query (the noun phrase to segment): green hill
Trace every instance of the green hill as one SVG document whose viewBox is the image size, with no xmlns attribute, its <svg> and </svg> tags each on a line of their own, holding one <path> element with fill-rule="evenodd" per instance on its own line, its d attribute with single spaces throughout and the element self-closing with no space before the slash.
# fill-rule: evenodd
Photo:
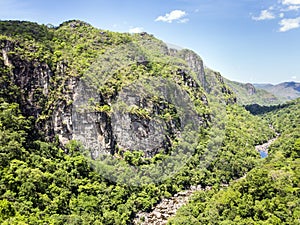
<svg viewBox="0 0 300 225">
<path fill-rule="evenodd" d="M 300 204 L 299 187 L 300 177 L 299 168 L 300 146 L 300 115 L 299 117 L 300 104 L 299 99 L 286 104 L 283 108 L 274 110 L 264 115 L 272 124 L 280 136 L 272 145 L 269 150 L 269 154 L 268 158 L 262 161 L 261 164 L 247 174 L 245 178 L 239 180 L 232 183 L 228 188 L 221 190 L 201 191 L 194 195 L 189 204 L 180 209 L 175 218 L 171 219 L 168 224 L 298 224 L 300 217 Z"/>
<path fill-rule="evenodd" d="M 237 97 L 237 102 L 242 105 L 249 105 L 253 104 L 266 105 L 273 105 L 282 103 L 283 101 L 282 99 L 275 95 L 275 93 L 270 92 L 267 90 L 263 90 L 265 89 L 258 88 L 254 85 L 249 83 L 246 83 L 246 84 L 228 80 L 229 79 L 225 79 L 225 83 L 231 88 L 236 95 Z"/>
</svg>

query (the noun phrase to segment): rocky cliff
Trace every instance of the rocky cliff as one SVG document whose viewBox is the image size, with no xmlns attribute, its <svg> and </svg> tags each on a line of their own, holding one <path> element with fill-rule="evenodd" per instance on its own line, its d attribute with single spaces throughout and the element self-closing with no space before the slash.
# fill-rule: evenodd
<svg viewBox="0 0 300 225">
<path fill-rule="evenodd" d="M 204 68 L 202 59 L 192 51 L 171 49 L 163 42 L 146 33 L 131 35 L 111 32 L 97 29 L 81 21 L 68 21 L 55 28 L 28 22 L 10 21 L 5 21 L 0 24 L 1 35 L 0 40 L 1 56 L 0 60 L 1 74 L 1 97 L 8 98 L 8 93 L 14 93 L 14 98 L 9 101 L 16 101 L 22 106 L 22 110 L 25 115 L 34 117 L 36 121 L 36 126 L 44 138 L 51 140 L 57 138 L 63 146 L 71 140 L 77 140 L 90 150 L 93 158 L 97 158 L 101 154 L 112 154 L 118 152 L 140 150 L 144 152 L 145 157 L 152 157 L 159 152 L 168 152 L 176 139 L 180 138 L 184 129 L 191 126 L 197 129 L 202 126 L 206 126 L 211 117 L 208 112 L 210 95 L 218 95 L 224 103 L 235 102 L 235 98 L 225 84 L 220 74 Z"/>
</svg>

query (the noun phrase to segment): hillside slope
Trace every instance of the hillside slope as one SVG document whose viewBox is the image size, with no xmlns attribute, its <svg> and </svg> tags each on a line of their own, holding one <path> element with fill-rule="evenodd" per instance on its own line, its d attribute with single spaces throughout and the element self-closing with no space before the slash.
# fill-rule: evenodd
<svg viewBox="0 0 300 225">
<path fill-rule="evenodd" d="M 265 90 L 271 93 L 281 100 L 284 101 L 292 100 L 300 97 L 300 83 L 294 82 L 285 82 L 276 85 L 268 84 L 254 84 L 254 86 L 258 89 Z"/>
<path fill-rule="evenodd" d="M 275 95 L 275 93 L 269 92 L 266 88 L 265 90 L 255 86 L 255 85 L 248 83 L 246 83 L 246 84 L 228 80 L 229 79 L 225 79 L 224 81 L 236 95 L 237 97 L 237 102 L 242 105 L 249 105 L 253 104 L 266 105 L 273 105 L 282 103 L 283 101 L 282 99 Z"/>
<path fill-rule="evenodd" d="M 247 174 L 244 178 L 234 182 L 226 189 L 222 190 L 201 191 L 194 195 L 189 204 L 181 208 L 175 217 L 170 220 L 168 224 L 174 224 L 178 225 L 183 224 L 248 224 L 299 224 L 300 214 L 300 193 L 299 189 L 300 175 L 300 166 L 299 162 L 300 152 L 300 100 L 298 99 L 287 104 L 264 115 L 272 124 L 280 136 L 270 147 L 268 158 L 264 159 L 261 164 Z"/>
<path fill-rule="evenodd" d="M 220 73 L 204 68 L 201 57 L 187 49 L 178 50 L 167 47 L 165 43 L 146 33 L 135 34 L 119 33 L 98 29 L 82 21 L 72 20 L 63 23 L 56 28 L 23 21 L 0 21 L 0 194 L 0 224 L 131 224 L 138 211 L 147 211 L 160 201 L 192 185 L 211 186 L 219 187 L 243 176 L 258 164 L 260 157 L 254 147 L 275 135 L 266 121 L 251 114 L 236 104 L 236 97 L 224 82 Z"/>
</svg>

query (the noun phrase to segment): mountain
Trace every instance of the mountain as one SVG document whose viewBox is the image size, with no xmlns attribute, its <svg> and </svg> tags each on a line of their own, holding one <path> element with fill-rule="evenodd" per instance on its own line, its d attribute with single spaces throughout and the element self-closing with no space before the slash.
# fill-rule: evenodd
<svg viewBox="0 0 300 225">
<path fill-rule="evenodd" d="M 271 93 L 281 100 L 284 101 L 292 100 L 300 97 L 300 83 L 294 82 L 285 82 L 276 85 L 268 84 L 254 84 L 255 87 L 262 90 L 265 90 Z"/>
<path fill-rule="evenodd" d="M 279 208 L 285 212 L 263 223 L 282 224 L 287 216 L 292 220 L 297 220 L 299 214 L 293 210 L 298 209 L 296 180 L 292 172 L 300 171 L 296 163 L 289 164 L 289 157 L 296 157 L 298 148 L 297 131 L 290 137 L 286 128 L 279 125 L 282 117 L 286 120 L 283 124 L 297 130 L 297 110 L 289 114 L 288 105 L 278 116 L 255 116 L 237 103 L 237 96 L 225 82 L 221 74 L 205 67 L 201 57 L 191 50 L 175 48 L 147 33 L 134 34 L 113 32 L 96 28 L 83 21 L 72 20 L 55 27 L 24 21 L 0 21 L 0 224 L 133 224 L 138 213 L 149 211 L 163 199 L 179 196 L 182 191 L 194 186 L 200 186 L 206 190 L 211 189 L 222 194 L 225 187 L 243 178 L 249 171 L 258 190 L 266 179 L 259 181 L 263 174 L 250 173 L 262 164 L 259 152 L 255 150 L 255 145 L 260 145 L 275 137 L 276 133 L 270 125 L 271 120 L 277 132 L 287 132 L 274 151 L 274 164 L 277 169 L 286 158 L 287 166 L 279 170 L 272 170 L 268 176 L 273 183 L 278 179 L 280 190 L 273 193 L 269 186 L 263 188 L 268 194 L 281 197 L 273 201 L 277 204 L 286 193 L 290 201 L 283 201 Z M 227 196 L 236 196 L 229 193 L 216 212 L 237 212 L 229 209 L 237 203 L 227 203 Z M 255 209 L 261 214 L 254 216 L 262 221 L 266 218 L 258 204 Z M 246 200 L 241 205 L 241 213 L 237 220 L 247 213 Z M 267 199 L 267 196 L 254 193 L 248 190 L 254 202 L 258 196 Z M 228 218 L 226 213 L 226 217 L 209 218 L 206 224 Z M 246 184 L 240 190 L 248 191 Z M 295 125 L 289 126 L 289 121 L 293 121 Z M 286 180 L 290 182 L 285 190 Z M 164 215 L 157 215 L 161 219 Z"/>
<path fill-rule="evenodd" d="M 166 150 L 178 133 L 178 129 L 185 126 L 184 121 L 177 122 L 178 112 L 171 110 L 176 106 L 178 111 L 191 108 L 189 118 L 193 118 L 192 124 L 199 126 L 205 126 L 209 117 L 205 112 L 208 107 L 208 94 L 213 91 L 227 103 L 235 101 L 234 97 L 223 81 L 221 75 L 210 70 L 206 75 L 201 57 L 190 50 L 185 49 L 181 50 L 167 48 L 166 44 L 147 33 L 133 34 L 116 33 L 97 29 L 82 21 L 68 21 L 56 28 L 48 27 L 28 22 L 9 21 L 1 23 L 2 67 L 4 68 L 1 86 L 2 94 L 14 98 L 22 107 L 22 112 L 27 116 L 31 116 L 37 119 L 36 126 L 45 133 L 45 138 L 51 141 L 58 137 L 59 142 L 64 145 L 71 140 L 76 140 L 82 142 L 84 146 L 92 151 L 93 158 L 103 153 L 114 153 L 116 148 L 125 150 L 143 150 L 148 156 L 152 156 L 162 149 Z M 17 91 L 13 97 L 8 94 L 13 91 Z M 189 119 L 185 123 L 192 123 Z M 188 103 L 183 100 L 190 99 Z M 161 122 L 156 117 L 161 117 Z"/>
<path fill-rule="evenodd" d="M 225 82 L 236 95 L 237 97 L 237 102 L 242 105 L 249 105 L 253 104 L 266 105 L 272 105 L 279 104 L 283 102 L 283 100 L 281 99 L 273 93 L 269 92 L 268 90 L 263 88 L 262 89 L 260 85 L 254 85 L 250 83 L 241 83 L 224 79 Z M 266 84 L 267 88 L 268 84 Z"/>
<path fill-rule="evenodd" d="M 273 86 L 272 84 L 264 83 L 254 83 L 256 84 L 252 84 L 257 88 L 259 88 L 263 89 L 265 86 L 265 88 L 269 88 Z"/>
</svg>

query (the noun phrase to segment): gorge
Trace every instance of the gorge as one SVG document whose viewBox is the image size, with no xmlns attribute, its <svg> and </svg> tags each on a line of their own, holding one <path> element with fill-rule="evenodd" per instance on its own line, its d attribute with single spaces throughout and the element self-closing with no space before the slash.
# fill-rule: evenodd
<svg viewBox="0 0 300 225">
<path fill-rule="evenodd" d="M 220 73 L 206 67 L 200 56 L 191 50 L 173 48 L 146 32 L 136 34 L 120 33 L 98 29 L 80 20 L 72 20 L 55 27 L 24 21 L 0 21 L 0 211 L 0 224 L 135 224 L 138 217 L 148 224 L 264 224 L 293 224 L 299 220 L 299 110 L 299 99 L 279 105 L 259 107 L 255 105 L 245 107 L 241 94 L 244 86 L 230 83 Z M 255 148 L 276 137 L 277 132 L 281 134 L 274 142 L 267 145 L 269 157 L 262 159 Z M 261 95 L 265 95 L 267 100 L 276 101 L 272 95 L 257 91 Z M 253 95 L 255 91 L 250 85 L 246 85 L 246 92 Z"/>
</svg>

